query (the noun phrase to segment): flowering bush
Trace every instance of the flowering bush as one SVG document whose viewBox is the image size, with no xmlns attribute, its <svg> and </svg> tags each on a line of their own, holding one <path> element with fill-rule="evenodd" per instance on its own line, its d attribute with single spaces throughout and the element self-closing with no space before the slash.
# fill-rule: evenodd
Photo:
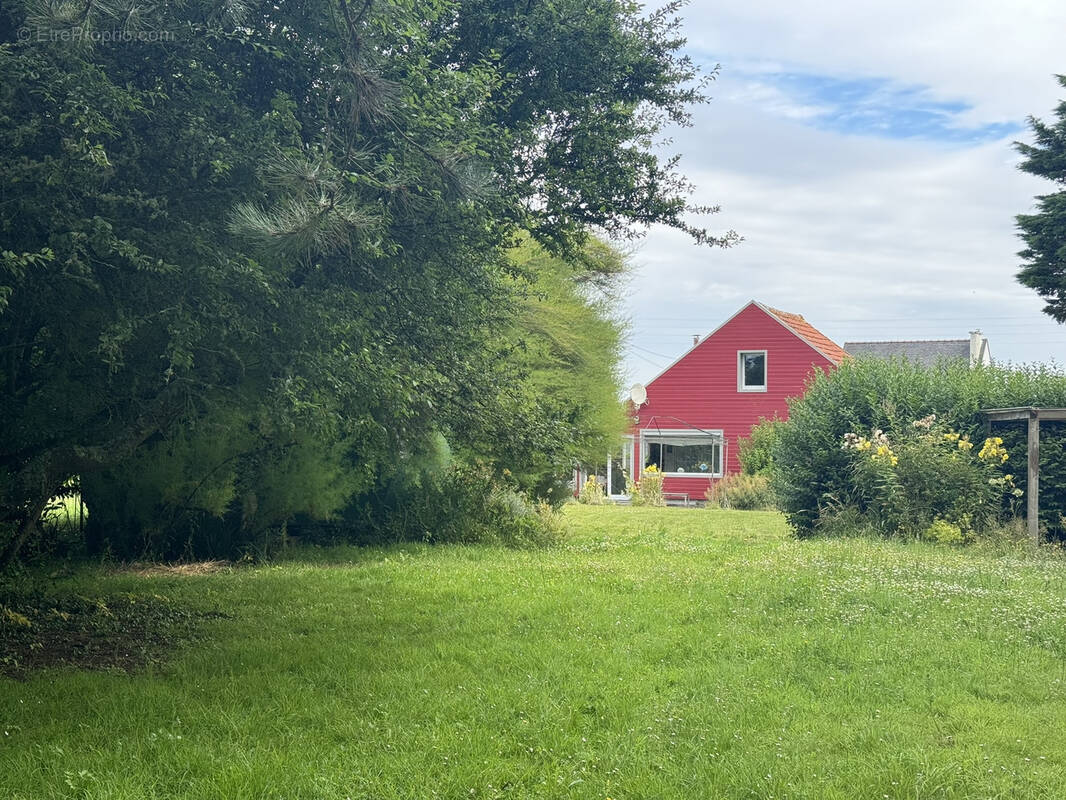
<svg viewBox="0 0 1066 800">
<path fill-rule="evenodd" d="M 896 440 L 929 431 L 913 425 L 935 412 L 939 435 L 955 432 L 973 444 L 972 454 L 979 455 L 986 435 L 982 409 L 1029 406 L 1066 407 L 1066 369 L 1056 366 L 971 367 L 964 361 L 925 366 L 908 361 L 854 358 L 828 373 L 815 372 L 802 396 L 789 401 L 788 420 L 775 426 L 770 475 L 776 500 L 798 537 L 825 532 L 827 519 L 853 507 L 852 451 L 840 449 L 843 436 L 850 431 L 865 435 L 878 428 L 887 433 L 902 464 Z M 1042 422 L 1040 429 L 1040 527 L 1047 530 L 1048 538 L 1066 541 L 1066 422 Z M 1010 457 L 997 468 L 1012 475 L 1017 489 L 1027 489 L 1027 426 L 1024 422 L 997 424 L 993 431 Z"/>
<path fill-rule="evenodd" d="M 987 438 L 979 453 L 979 458 L 989 464 L 1002 464 L 1007 462 L 1009 457 L 1007 450 L 1003 446 L 1003 439 L 999 437 Z"/>
<path fill-rule="evenodd" d="M 591 505 L 603 505 L 607 503 L 607 499 L 604 486 L 598 482 L 597 476 L 593 475 L 589 475 L 580 492 L 578 499 L 580 503 Z"/>
<path fill-rule="evenodd" d="M 976 455 L 970 436 L 939 426 L 933 414 L 913 422 L 891 441 L 884 431 L 876 429 L 866 436 L 850 432 L 844 435 L 840 448 L 848 454 L 852 499 L 869 522 L 884 533 L 917 535 L 944 541 L 961 541 L 996 524 L 1005 509 L 1013 510 L 1013 504 L 1023 493 L 1013 484 L 1013 475 L 999 473 L 1008 458 L 999 437 L 986 439 Z M 952 528 L 961 532 L 956 536 L 951 533 Z"/>
<path fill-rule="evenodd" d="M 663 475 L 653 463 L 643 470 L 641 480 L 637 485 L 627 481 L 627 492 L 630 496 L 632 505 L 661 506 L 666 505 L 663 489 Z"/>
</svg>

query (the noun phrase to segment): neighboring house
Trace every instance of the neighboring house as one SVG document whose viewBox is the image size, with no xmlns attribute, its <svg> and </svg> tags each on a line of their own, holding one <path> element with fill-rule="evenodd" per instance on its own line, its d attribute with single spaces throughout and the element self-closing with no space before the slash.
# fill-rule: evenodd
<svg viewBox="0 0 1066 800">
<path fill-rule="evenodd" d="M 651 463 L 664 472 L 664 491 L 670 494 L 686 494 L 693 500 L 702 500 L 713 479 L 739 471 L 737 440 L 750 436 L 750 429 L 762 418 L 787 417 L 787 398 L 803 394 L 807 379 L 817 370 L 831 370 L 847 357 L 845 351 L 814 328 L 802 316 L 775 310 L 752 300 L 645 386 L 648 400 L 639 406 L 623 457 L 612 465 L 635 477 Z"/>
<path fill-rule="evenodd" d="M 979 364 L 985 366 L 992 364 L 988 341 L 979 330 L 971 331 L 969 339 L 947 340 L 879 341 L 863 342 L 848 342 L 843 346 L 847 353 L 857 358 L 871 357 L 878 358 L 901 358 L 921 365 L 930 366 L 943 361 L 966 360 L 972 366 Z"/>
</svg>

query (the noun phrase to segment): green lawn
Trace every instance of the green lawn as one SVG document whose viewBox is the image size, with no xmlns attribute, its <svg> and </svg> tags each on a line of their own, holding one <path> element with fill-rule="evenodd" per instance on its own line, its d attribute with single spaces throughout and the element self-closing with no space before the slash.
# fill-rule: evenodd
<svg viewBox="0 0 1066 800">
<path fill-rule="evenodd" d="M 406 547 L 315 551 L 285 563 L 192 576 L 140 576 L 88 570 L 64 581 L 82 593 L 156 595 L 233 616 L 201 622 L 201 636 L 165 664 L 132 674 L 50 670 L 21 681 L 0 678 L 0 798 L 595 798 L 1060 798 L 1066 795 L 1066 565 L 1061 557 L 858 540 L 792 541 L 776 513 L 574 507 L 566 509 L 574 533 L 564 547 L 531 553 L 476 547 Z"/>
</svg>

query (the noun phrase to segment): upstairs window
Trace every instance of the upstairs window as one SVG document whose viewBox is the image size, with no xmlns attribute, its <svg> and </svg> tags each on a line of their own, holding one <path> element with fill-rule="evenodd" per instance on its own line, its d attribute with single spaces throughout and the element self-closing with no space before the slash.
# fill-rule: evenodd
<svg viewBox="0 0 1066 800">
<path fill-rule="evenodd" d="M 766 350 L 760 351 L 738 351 L 738 391 L 750 391 L 765 392 L 767 388 L 767 357 Z"/>
</svg>

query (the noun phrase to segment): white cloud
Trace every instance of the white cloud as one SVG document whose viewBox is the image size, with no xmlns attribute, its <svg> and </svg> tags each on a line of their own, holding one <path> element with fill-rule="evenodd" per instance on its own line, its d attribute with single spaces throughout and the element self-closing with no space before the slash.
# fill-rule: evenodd
<svg viewBox="0 0 1066 800">
<path fill-rule="evenodd" d="M 732 67 L 775 62 L 824 74 L 895 78 L 906 84 L 929 86 L 935 96 L 950 100 L 964 99 L 975 103 L 975 118 L 984 121 L 1020 120 L 1030 113 L 1046 114 L 1056 101 L 1050 75 L 1066 70 L 1062 54 L 1062 36 L 1066 26 L 1066 4 L 1053 0 L 936 0 L 909 0 L 852 2 L 848 0 L 753 0 L 743 3 L 709 5 L 695 2 L 684 10 L 691 51 L 723 65 L 723 75 Z"/>
<path fill-rule="evenodd" d="M 846 135 L 813 127 L 806 116 L 782 110 L 781 103 L 723 85 L 716 101 L 698 111 L 695 127 L 677 133 L 673 149 L 684 154 L 683 168 L 699 187 L 696 202 L 723 205 L 723 213 L 706 220 L 712 230 L 735 229 L 747 238 L 739 247 L 725 251 L 693 246 L 682 233 L 654 229 L 637 253 L 638 272 L 629 305 L 635 328 L 629 366 L 633 379 L 647 380 L 691 345 L 691 334 L 709 332 L 751 297 L 803 315 L 836 341 L 887 338 L 962 338 L 977 325 L 989 336 L 995 358 L 1016 361 L 1066 361 L 1066 331 L 1041 313 L 1041 300 L 1014 281 L 1021 244 L 1015 235 L 1014 215 L 1031 210 L 1034 194 L 1048 191 L 1051 185 L 1016 170 L 1017 157 L 1008 139 L 964 147 L 928 141 Z M 1056 85 L 1041 74 L 1033 81 Z"/>
<path fill-rule="evenodd" d="M 741 83 L 726 93 L 725 97 L 732 102 L 759 107 L 765 111 L 790 119 L 801 120 L 813 119 L 833 111 L 835 107 L 825 104 L 816 104 L 799 102 L 778 88 L 770 84 L 752 81 Z"/>
</svg>

